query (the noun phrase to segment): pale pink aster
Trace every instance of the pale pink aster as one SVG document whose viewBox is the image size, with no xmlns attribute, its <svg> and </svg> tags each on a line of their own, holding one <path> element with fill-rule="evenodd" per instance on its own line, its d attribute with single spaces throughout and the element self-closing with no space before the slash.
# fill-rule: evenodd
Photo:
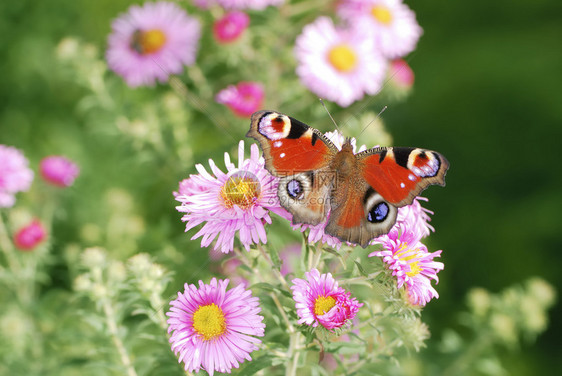
<svg viewBox="0 0 562 376">
<path fill-rule="evenodd" d="M 286 0 L 214 0 L 225 9 L 245 9 L 262 10 L 269 6 L 278 6 L 282 4 Z"/>
<path fill-rule="evenodd" d="M 213 34 L 216 40 L 220 43 L 230 43 L 238 39 L 247 28 L 250 22 L 250 18 L 246 13 L 239 11 L 233 11 L 226 14 L 213 24 Z"/>
<path fill-rule="evenodd" d="M 190 178 L 184 179 L 179 182 L 179 187 L 177 192 L 173 192 L 174 197 L 183 196 L 188 196 L 201 193 L 207 192 L 210 188 L 205 185 L 206 180 L 202 176 L 198 175 L 191 175 Z"/>
<path fill-rule="evenodd" d="M 0 144 L 0 208 L 13 206 L 15 202 L 15 195 L 17 192 L 26 191 L 30 188 L 34 176 L 33 172 L 28 166 L 29 163 L 21 151 L 13 147 Z"/>
<path fill-rule="evenodd" d="M 112 24 L 112 32 L 108 38 L 108 46 L 106 57 L 109 68 L 124 78 L 129 86 L 154 85 L 155 81 L 165 82 L 171 74 L 178 74 L 182 72 L 184 65 L 191 65 L 195 62 L 201 31 L 200 24 L 198 20 L 190 16 L 180 7 L 176 4 L 171 2 L 147 2 L 141 6 L 134 5 L 129 8 L 128 12 L 115 19 Z"/>
<path fill-rule="evenodd" d="M 375 45 L 371 39 L 365 37 L 364 33 L 357 29 L 351 28 L 344 29 L 335 27 L 331 19 L 327 17 L 320 17 L 314 22 L 306 26 L 296 40 L 295 53 L 298 64 L 296 72 L 303 84 L 318 96 L 335 102 L 345 108 L 354 102 L 363 98 L 364 94 L 374 95 L 378 93 L 382 87 L 387 68 L 387 62 L 377 50 Z"/>
<path fill-rule="evenodd" d="M 42 159 L 39 166 L 41 177 L 47 182 L 59 187 L 66 187 L 71 186 L 78 175 L 80 171 L 79 167 L 73 162 L 67 158 L 62 156 L 49 156 Z"/>
<path fill-rule="evenodd" d="M 199 372 L 202 368 L 212 376 L 214 372 L 231 373 L 231 368 L 238 368 L 240 363 L 252 360 L 250 353 L 257 350 L 261 340 L 255 337 L 263 337 L 265 328 L 258 298 L 252 296 L 252 292 L 241 285 L 227 291 L 228 279 L 217 281 L 214 277 L 208 285 L 199 280 L 199 289 L 193 284 L 186 284 L 184 293 L 178 292 L 178 297 L 170 302 L 171 308 L 167 314 L 168 332 L 172 334 L 170 338 L 171 347 L 178 358 L 179 363 L 183 361 L 185 370 L 191 372 Z"/>
<path fill-rule="evenodd" d="M 437 273 L 444 268 L 444 264 L 433 260 L 436 257 L 440 257 L 442 250 L 430 253 L 425 245 L 420 242 L 422 235 L 415 227 L 406 227 L 403 223 L 398 226 L 393 227 L 388 234 L 378 237 L 377 240 L 384 246 L 384 250 L 371 253 L 369 257 L 377 256 L 382 258 L 397 280 L 397 286 L 399 289 L 404 286 L 409 298 L 411 304 L 419 306 L 424 306 L 433 298 L 438 298 L 439 296 L 437 292 L 430 282 L 431 279 L 438 281 Z"/>
<path fill-rule="evenodd" d="M 224 253 L 230 253 L 234 247 L 234 239 L 237 235 L 247 251 L 251 244 L 266 243 L 267 239 L 264 224 L 271 224 L 270 211 L 287 219 L 291 216 L 280 206 L 277 194 L 278 179 L 270 174 L 264 167 L 264 159 L 260 157 L 257 145 L 252 144 L 250 159 L 244 159 L 244 142 L 241 140 L 238 151 L 238 167 L 231 163 L 229 154 L 225 153 L 226 174 L 215 165 L 214 160 L 209 160 L 212 176 L 201 164 L 195 165 L 199 175 L 191 175 L 189 184 L 183 182 L 183 187 L 189 187 L 187 194 L 176 196 L 176 200 L 182 203 L 177 210 L 186 214 L 181 218 L 186 224 L 186 231 L 203 223 L 202 227 L 191 239 L 202 237 L 201 246 L 206 247 L 215 241 L 214 247 Z"/>
<path fill-rule="evenodd" d="M 23 251 L 31 251 L 38 245 L 45 240 L 47 233 L 40 221 L 34 218 L 30 223 L 16 231 L 13 237 L 14 245 L 19 249 Z"/>
<path fill-rule="evenodd" d="M 396 59 L 390 62 L 389 73 L 389 78 L 392 83 L 397 87 L 401 89 L 408 89 L 412 87 L 415 79 L 413 71 L 409 65 L 402 59 Z"/>
<path fill-rule="evenodd" d="M 338 10 L 338 15 L 348 23 L 373 39 L 374 43 L 384 56 L 390 58 L 395 58 L 403 56 L 414 50 L 423 31 L 416 21 L 415 13 L 399 0 L 343 0 L 339 3 Z"/>
<path fill-rule="evenodd" d="M 422 207 L 419 201 L 428 201 L 427 198 L 418 196 L 413 200 L 412 204 L 399 208 L 398 210 L 396 223 L 394 227 L 400 226 L 402 223 L 407 228 L 413 228 L 415 233 L 420 234 L 422 238 L 427 237 L 431 232 L 435 232 L 434 227 L 429 224 L 430 219 L 430 214 L 433 215 L 433 212 L 427 209 Z"/>
<path fill-rule="evenodd" d="M 255 112 L 261 108 L 265 93 L 263 86 L 259 83 L 255 82 L 241 82 L 236 85 L 230 85 L 218 93 L 215 99 L 217 102 L 225 105 L 231 109 L 237 116 L 249 118 Z"/>
<path fill-rule="evenodd" d="M 324 274 L 320 274 L 317 269 L 313 269 L 305 273 L 305 280 L 296 278 L 292 281 L 293 298 L 296 304 L 297 314 L 299 317 L 298 323 L 316 327 L 320 324 L 328 330 L 341 327 L 351 320 L 355 317 L 359 309 L 363 304 L 358 302 L 355 298 L 351 298 L 351 293 L 347 293 L 344 288 L 338 286 L 338 282 L 334 279 L 330 273 Z"/>
</svg>

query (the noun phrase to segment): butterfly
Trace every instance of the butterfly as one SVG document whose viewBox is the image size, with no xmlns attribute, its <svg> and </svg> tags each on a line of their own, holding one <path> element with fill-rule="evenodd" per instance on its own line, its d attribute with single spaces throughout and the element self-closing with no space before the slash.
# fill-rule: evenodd
<svg viewBox="0 0 562 376">
<path fill-rule="evenodd" d="M 279 177 L 278 196 L 281 206 L 293 215 L 293 224 L 318 225 L 328 219 L 324 232 L 343 241 L 358 244 L 365 248 L 373 238 L 388 233 L 396 221 L 398 208 L 411 204 L 416 196 L 429 185 L 436 184 L 445 186 L 444 180 L 449 164 L 443 155 L 436 152 L 418 148 L 402 147 L 377 147 L 354 154 L 351 139 L 347 138 L 340 149 L 321 132 L 291 117 L 272 111 L 260 111 L 252 114 L 250 129 L 246 136 L 257 140 L 263 152 L 266 169 L 273 175 Z"/>
</svg>

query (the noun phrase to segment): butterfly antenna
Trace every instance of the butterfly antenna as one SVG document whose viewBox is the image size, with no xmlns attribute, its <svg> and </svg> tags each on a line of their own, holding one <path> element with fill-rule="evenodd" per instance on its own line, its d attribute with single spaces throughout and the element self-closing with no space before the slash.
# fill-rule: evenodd
<svg viewBox="0 0 562 376">
<path fill-rule="evenodd" d="M 375 121 L 380 118 L 382 114 L 388 107 L 389 106 L 385 105 L 373 120 L 366 125 L 362 130 L 359 135 L 360 135 Z"/>
<path fill-rule="evenodd" d="M 331 119 L 337 130 L 341 132 L 337 124 L 330 113 L 322 98 L 319 98 L 319 100 Z"/>
</svg>

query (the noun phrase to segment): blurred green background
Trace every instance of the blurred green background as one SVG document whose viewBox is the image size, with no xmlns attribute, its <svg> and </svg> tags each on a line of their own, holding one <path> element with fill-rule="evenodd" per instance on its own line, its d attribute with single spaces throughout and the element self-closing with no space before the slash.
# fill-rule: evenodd
<svg viewBox="0 0 562 376">
<path fill-rule="evenodd" d="M 425 195 L 431 199 L 428 207 L 436 212 L 432 223 L 438 232 L 430 237 L 431 248 L 444 250 L 442 260 L 446 265 L 437 288 L 441 297 L 424 308 L 423 318 L 429 325 L 436 341 L 444 327 L 457 325 L 457 318 L 452 314 L 464 308 L 464 295 L 470 287 L 478 286 L 497 291 L 532 276 L 541 276 L 558 288 L 562 285 L 561 267 L 562 263 L 562 176 L 560 172 L 562 129 L 561 85 L 562 79 L 562 1 L 497 0 L 461 2 L 409 2 L 425 32 L 417 49 L 407 60 L 416 74 L 414 91 L 408 100 L 388 108 L 382 117 L 396 145 L 422 147 L 441 151 L 451 162 L 446 188 L 430 188 Z M 54 49 L 63 37 L 75 36 L 104 50 L 111 19 L 128 8 L 132 1 L 30 1 L 0 2 L 0 143 L 16 146 L 23 150 L 34 167 L 45 154 L 64 154 L 78 161 L 85 176 L 100 179 L 80 179 L 66 199 L 76 204 L 66 214 L 70 220 L 58 229 L 56 243 L 76 240 L 81 229 L 72 226 L 86 220 L 104 222 L 103 213 L 95 210 L 97 201 L 79 199 L 100 196 L 107 186 L 116 186 L 132 192 L 146 222 L 147 235 L 142 238 L 143 250 L 156 250 L 163 239 L 172 239 L 179 247 L 189 244 L 170 195 L 178 181 L 194 170 L 192 165 L 171 165 L 169 160 L 145 160 L 120 137 L 103 132 L 103 118 L 96 120 L 100 129 L 91 128 L 92 121 L 76 110 L 76 99 L 84 95 L 83 88 L 67 79 L 54 56 Z M 560 339 L 562 335 L 562 310 L 559 303 L 550 313 L 550 327 L 534 344 L 526 345 L 519 354 L 504 354 L 504 365 L 512 375 L 532 375 L 562 368 Z M 202 141 L 200 148 L 193 150 L 193 161 L 203 162 L 235 146 L 226 138 L 216 142 L 216 130 L 195 129 L 192 137 Z M 201 271 L 194 266 L 208 257 L 201 251 L 197 260 L 186 261 L 183 276 L 200 277 Z M 152 89 L 124 90 L 121 95 L 132 100 L 149 97 Z M 64 271 L 53 265 L 53 285 L 68 286 Z M 331 127 L 327 123 L 314 125 L 326 132 Z M 291 114 L 291 108 L 281 108 L 282 112 Z M 345 121 L 345 113 L 337 121 Z"/>
</svg>

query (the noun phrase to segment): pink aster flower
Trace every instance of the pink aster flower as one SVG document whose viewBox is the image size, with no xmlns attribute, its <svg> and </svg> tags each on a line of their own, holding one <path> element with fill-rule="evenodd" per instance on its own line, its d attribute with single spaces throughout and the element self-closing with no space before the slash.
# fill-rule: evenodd
<svg viewBox="0 0 562 376">
<path fill-rule="evenodd" d="M 270 211 L 288 219 L 290 215 L 280 206 L 277 194 L 278 178 L 273 177 L 264 167 L 264 159 L 260 157 L 257 145 L 253 144 L 251 148 L 251 155 L 249 159 L 244 159 L 244 141 L 239 143 L 238 167 L 231 163 L 229 154 L 225 152 L 225 161 L 227 174 L 220 170 L 211 159 L 209 163 L 214 176 L 207 172 L 201 164 L 196 165 L 199 175 L 190 175 L 189 183 L 183 183 L 183 189 L 187 189 L 187 194 L 176 195 L 176 200 L 182 203 L 177 210 L 186 214 L 181 218 L 186 224 L 186 231 L 201 224 L 205 224 L 191 239 L 202 237 L 201 246 L 206 247 L 216 240 L 214 248 L 219 249 L 224 253 L 228 253 L 234 249 L 234 237 L 238 236 L 243 246 L 248 250 L 251 244 L 266 243 L 267 239 L 264 224 L 271 224 Z"/>
<path fill-rule="evenodd" d="M 420 234 L 421 238 L 427 237 L 430 233 L 435 231 L 434 227 L 427 223 L 431 220 L 430 215 L 434 212 L 422 207 L 419 201 L 428 201 L 428 198 L 417 196 L 411 204 L 400 208 L 398 210 L 396 223 L 394 227 L 397 227 L 402 225 L 406 228 L 410 228 L 415 234 Z"/>
<path fill-rule="evenodd" d="M 262 107 L 264 96 L 264 89 L 261 84 L 254 82 L 241 82 L 236 85 L 237 86 L 231 85 L 219 92 L 216 97 L 216 101 L 229 107 L 237 116 L 244 117 L 251 117 L 251 115 Z"/>
<path fill-rule="evenodd" d="M 79 174 L 80 171 L 78 166 L 70 160 L 62 156 L 49 156 L 42 159 L 39 167 L 41 175 L 46 182 L 61 187 L 67 187 L 72 185 L 75 179 Z"/>
<path fill-rule="evenodd" d="M 217 3 L 226 9 L 245 9 L 262 10 L 269 6 L 278 6 L 282 4 L 285 0 L 216 0 Z"/>
<path fill-rule="evenodd" d="M 342 0 L 338 8 L 338 14 L 351 25 L 374 39 L 375 44 L 380 51 L 388 58 L 395 58 L 403 56 L 414 50 L 419 39 L 422 33 L 422 29 L 418 24 L 415 17 L 415 13 L 399 0 Z"/>
<path fill-rule="evenodd" d="M 337 29 L 330 18 L 320 17 L 315 22 L 304 27 L 302 34 L 296 38 L 295 53 L 298 62 L 297 73 L 302 83 L 318 96 L 335 102 L 344 108 L 356 101 L 362 99 L 365 94 L 374 95 L 381 90 L 387 67 L 387 62 L 376 49 L 376 45 L 357 28 Z"/>
<path fill-rule="evenodd" d="M 35 218 L 32 222 L 16 231 L 13 238 L 14 244 L 17 248 L 23 251 L 31 251 L 46 238 L 46 231 L 40 221 Z"/>
<path fill-rule="evenodd" d="M 347 293 L 344 288 L 340 287 L 330 273 L 324 274 L 320 274 L 317 269 L 313 269 L 305 273 L 306 280 L 295 278 L 292 282 L 293 298 L 296 303 L 297 314 L 299 317 L 298 323 L 301 324 L 311 325 L 316 328 L 319 324 L 329 330 L 341 327 L 349 320 L 353 319 L 363 304 L 358 302 L 355 298 L 351 298 L 351 293 Z"/>
<path fill-rule="evenodd" d="M 249 16 L 245 13 L 238 11 L 233 11 L 228 13 L 214 23 L 213 28 L 213 34 L 219 43 L 229 43 L 238 39 L 247 28 L 250 22 Z"/>
<path fill-rule="evenodd" d="M 142 6 L 134 5 L 130 7 L 127 13 L 114 20 L 112 24 L 112 32 L 108 39 L 108 48 L 106 55 L 109 68 L 123 77 L 129 86 L 154 85 L 155 81 L 165 82 L 170 74 L 178 74 L 182 72 L 184 65 L 192 65 L 195 61 L 201 31 L 199 21 L 191 17 L 179 6 L 171 2 L 147 2 Z"/>
<path fill-rule="evenodd" d="M 419 306 L 425 306 L 433 297 L 438 298 L 439 296 L 437 292 L 430 283 L 431 278 L 438 282 L 437 272 L 444 269 L 444 264 L 433 260 L 435 257 L 439 257 L 442 251 L 438 251 L 430 253 L 427 249 L 420 241 L 422 234 L 414 227 L 407 227 L 403 224 L 392 228 L 388 234 L 377 238 L 380 243 L 384 246 L 385 250 L 371 253 L 369 257 L 377 256 L 382 258 L 392 272 L 392 275 L 397 278 L 397 287 L 401 289 L 404 285 L 411 304 Z"/>
<path fill-rule="evenodd" d="M 256 350 L 261 342 L 257 337 L 263 337 L 265 326 L 260 312 L 259 299 L 241 285 L 227 291 L 228 279 L 217 281 L 214 277 L 208 285 L 199 280 L 199 289 L 193 284 L 186 284 L 184 293 L 178 292 L 178 298 L 170 302 L 171 308 L 167 315 L 168 331 L 171 335 L 170 340 L 172 350 L 179 358 L 179 362 L 184 362 L 186 371 L 193 372 L 199 372 L 202 368 L 212 376 L 215 372 L 230 373 L 232 368 L 238 368 L 240 363 L 252 360 L 250 353 Z"/>
<path fill-rule="evenodd" d="M 13 147 L 0 144 L 0 208 L 13 206 L 15 202 L 15 193 L 22 191 L 26 191 L 30 188 L 34 175 L 32 170 L 28 168 L 28 161 L 20 150 Z"/>
</svg>

